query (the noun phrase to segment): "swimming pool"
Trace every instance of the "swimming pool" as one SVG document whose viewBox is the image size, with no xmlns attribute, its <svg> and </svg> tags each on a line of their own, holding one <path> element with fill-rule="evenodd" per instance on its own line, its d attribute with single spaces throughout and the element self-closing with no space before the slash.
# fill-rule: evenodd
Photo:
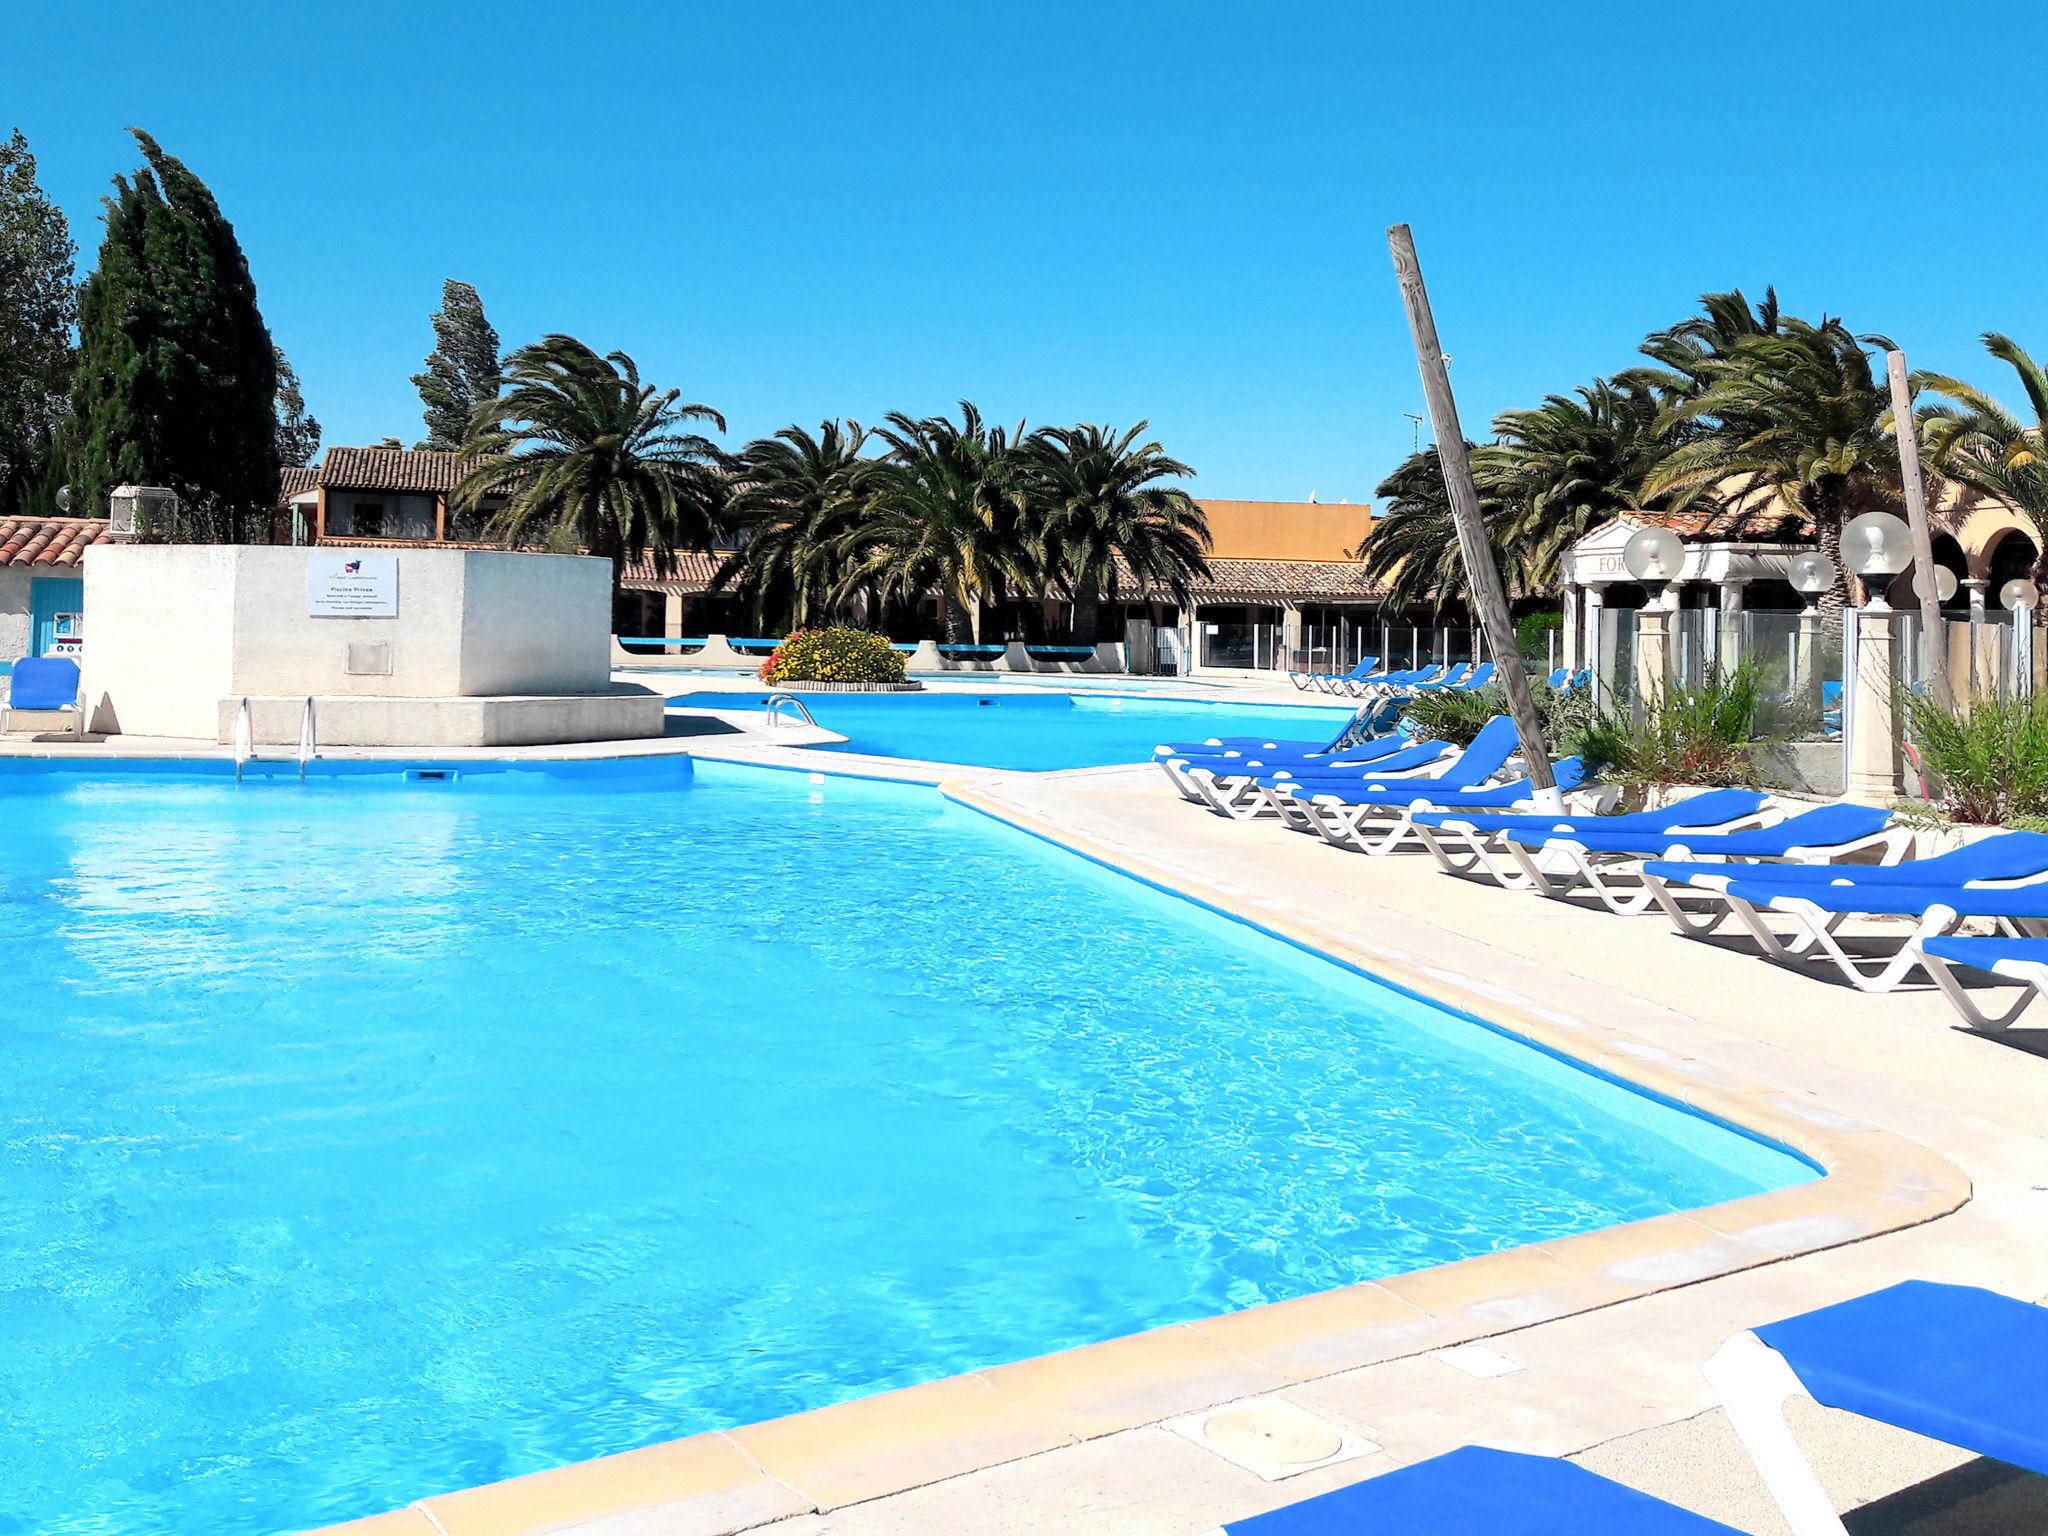
<svg viewBox="0 0 2048 1536">
<path fill-rule="evenodd" d="M 988 693 L 933 691 L 907 694 L 804 694 L 803 701 L 819 726 L 849 738 L 832 750 L 1004 769 L 1053 770 L 1149 761 L 1154 747 L 1165 741 L 1200 740 L 1217 735 L 1254 735 L 1329 741 L 1352 719 L 1356 708 L 1233 703 L 1101 693 Z M 701 692 L 670 698 L 672 708 L 761 709 L 769 693 Z"/>
<path fill-rule="evenodd" d="M 370 767 L 300 785 L 0 763 L 0 896 L 11 934 L 7 1116 L 0 1171 L 0 1463 L 8 1468 L 0 1531 L 251 1536 L 370 1513 L 436 1492 L 1019 1357 L 1809 1179 L 1807 1165 L 946 803 L 931 790 L 668 760 L 412 781 Z"/>
</svg>

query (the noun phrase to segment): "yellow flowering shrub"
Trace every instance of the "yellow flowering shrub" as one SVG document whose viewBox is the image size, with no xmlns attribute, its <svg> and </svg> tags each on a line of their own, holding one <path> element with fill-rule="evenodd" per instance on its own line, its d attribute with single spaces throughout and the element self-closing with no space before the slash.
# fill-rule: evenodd
<svg viewBox="0 0 2048 1536">
<path fill-rule="evenodd" d="M 858 683 L 901 683 L 906 676 L 906 659 L 881 635 L 844 626 L 817 630 L 797 630 L 787 637 L 763 664 L 760 674 L 763 682 L 773 684 L 805 682 Z"/>
</svg>

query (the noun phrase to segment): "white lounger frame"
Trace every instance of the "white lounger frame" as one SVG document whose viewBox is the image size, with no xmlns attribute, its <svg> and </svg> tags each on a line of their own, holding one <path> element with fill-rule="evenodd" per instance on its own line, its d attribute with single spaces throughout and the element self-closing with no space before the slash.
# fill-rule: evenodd
<svg viewBox="0 0 2048 1536">
<path fill-rule="evenodd" d="M 1312 832 L 1339 849 L 1376 856 L 1393 852 L 1413 836 L 1428 846 L 1423 834 L 1433 830 L 1413 820 L 1418 812 L 1444 810 L 1453 791 L 1440 798 L 1419 797 L 1402 804 L 1392 799 L 1352 805 L 1333 795 L 1275 797 L 1289 823 L 1299 830 Z M 1533 796 L 1513 803 L 1506 811 L 1512 815 L 1536 809 L 1537 803 Z M 1489 806 L 1489 813 L 1498 813 L 1502 808 Z"/>
<path fill-rule="evenodd" d="M 1848 1536 L 1840 1516 L 1799 1447 L 1784 1416 L 1786 1403 L 1811 1395 L 1783 1357 L 1753 1332 L 1744 1332 L 1729 1339 L 1702 1368 L 1705 1376 L 1719 1397 L 1730 1422 L 1794 1536 Z"/>
<path fill-rule="evenodd" d="M 1685 838 L 1715 836 L 1769 825 L 1769 807 L 1710 826 L 1692 827 L 1674 835 L 1664 851 L 1652 855 L 1593 852 L 1582 843 L 1566 838 L 1553 839 L 1535 850 L 1508 836 L 1500 839 L 1520 867 L 1526 886 L 1545 896 L 1563 898 L 1584 883 L 1610 910 L 1622 915 L 1636 915 L 1659 903 L 1658 888 L 1667 883 L 1642 871 L 1642 865 L 1654 859 L 1676 860 L 1695 857 Z M 1877 847 L 1880 851 L 1879 865 L 1894 865 L 1911 845 L 1912 833 L 1906 829 L 1892 828 L 1840 843 L 1794 846 L 1780 856 L 1724 859 L 1733 868 L 1751 869 L 1773 863 L 1828 864 L 1854 853 Z M 1619 872 L 1636 876 L 1633 884 L 1617 885 L 1610 878 Z"/>
<path fill-rule="evenodd" d="M 1996 1033 L 2009 1028 L 2038 996 L 2048 992 L 2048 963 L 2017 960 L 1999 960 L 1990 967 L 1991 974 L 2019 984 L 2020 990 L 2010 1007 L 2002 1013 L 1991 1013 L 1982 1008 L 1956 975 L 1956 964 L 1921 948 L 1917 940 L 1914 945 L 1922 964 L 1949 1002 L 1972 1029 L 1987 1033 Z"/>
<path fill-rule="evenodd" d="M 1794 965 L 1816 955 L 1832 963 L 1845 979 L 1862 992 L 1877 994 L 1892 991 L 1928 958 L 1919 947 L 1922 939 L 1953 933 L 1969 915 L 1943 903 L 1925 909 L 1895 952 L 1885 958 L 1853 955 L 1834 936 L 1851 914 L 1828 912 L 1812 901 L 1789 893 L 1772 897 L 1765 910 L 1795 918 L 1801 931 L 1791 939 L 1781 938 L 1764 919 L 1758 906 L 1722 889 L 1721 900 L 1770 959 Z M 1999 931 L 2025 937 L 2026 930 L 2018 924 L 2037 920 L 1997 918 Z M 2010 889 L 2016 887 L 2001 885 L 1982 889 Z M 1739 868 L 1729 878 L 1742 878 Z"/>
</svg>

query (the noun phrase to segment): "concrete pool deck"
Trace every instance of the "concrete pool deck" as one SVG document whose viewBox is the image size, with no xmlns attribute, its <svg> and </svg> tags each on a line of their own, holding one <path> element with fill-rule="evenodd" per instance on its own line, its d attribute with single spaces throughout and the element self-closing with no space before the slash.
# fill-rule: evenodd
<svg viewBox="0 0 2048 1536">
<path fill-rule="evenodd" d="M 1596 1063 L 1802 1147 L 1833 1175 L 1808 1186 L 1133 1337 L 454 1494 L 335 1529 L 356 1536 L 459 1536 L 548 1531 L 593 1536 L 699 1536 L 765 1527 L 794 1536 L 959 1532 L 1192 1533 L 1474 1440 L 1581 1459 L 1612 1476 L 1758 1534 L 1782 1529 L 1713 1403 L 1698 1367 L 1729 1333 L 1910 1276 L 1967 1281 L 2038 1299 L 2048 1280 L 2048 1027 L 1994 1039 L 1964 1034 L 1932 989 L 1875 997 L 1764 964 L 1735 943 L 1684 941 L 1656 917 L 1628 919 L 1445 877 L 1427 857 L 1360 858 L 1270 824 L 1231 824 L 1179 801 L 1152 768 L 1021 776 L 791 750 L 770 734 L 747 731 L 636 746 L 818 771 L 946 781 L 953 798 Z M 1870 1506 L 1857 1532 L 1953 1534 L 2048 1528 L 2048 1497 L 2034 1480 L 1828 1412 L 1797 1416 L 1838 1503 Z M 1380 1450 L 1270 1483 L 1164 1425 L 1181 1414 L 1241 1401 L 1290 1403 Z M 1479 1338 L 1510 1367 L 1497 1362 L 1439 1352 Z"/>
</svg>

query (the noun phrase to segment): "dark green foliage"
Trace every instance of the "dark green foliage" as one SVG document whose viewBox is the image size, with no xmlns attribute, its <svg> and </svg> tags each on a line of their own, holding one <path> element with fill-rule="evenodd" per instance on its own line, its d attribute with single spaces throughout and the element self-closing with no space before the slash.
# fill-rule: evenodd
<svg viewBox="0 0 2048 1536">
<path fill-rule="evenodd" d="M 868 433 L 858 422 L 824 421 L 816 435 L 794 425 L 752 443 L 735 456 L 731 521 L 743 535 L 743 547 L 727 559 L 714 578 L 715 589 L 735 591 L 750 601 L 756 612 L 797 629 L 820 620 L 846 619 L 867 598 L 844 580 L 852 559 L 850 537 L 870 515 L 877 482 L 877 460 L 861 455 Z"/>
<path fill-rule="evenodd" d="M 425 361 L 424 371 L 411 377 L 423 403 L 427 435 L 416 447 L 453 452 L 462 447 L 478 407 L 498 395 L 502 380 L 498 335 L 488 321 L 477 289 L 465 282 L 447 278 L 444 282 L 441 308 L 430 318 L 437 343 Z"/>
<path fill-rule="evenodd" d="M 1508 713 L 1505 689 L 1496 682 L 1477 690 L 1445 690 L 1419 695 L 1406 706 L 1405 717 L 1419 740 L 1446 740 L 1460 746 L 1468 744 L 1491 718 Z M 1567 691 L 1536 687 L 1533 694 L 1545 739 L 1554 755 L 1580 754 L 1583 750 L 1584 737 L 1596 714 L 1589 691 Z"/>
<path fill-rule="evenodd" d="M 563 543 L 611 561 L 615 610 L 625 565 L 650 557 L 657 575 L 671 575 L 681 550 L 709 550 L 723 528 L 726 497 L 722 457 L 715 444 L 687 427 L 702 420 L 724 430 L 723 418 L 708 406 L 680 402 L 680 390 L 659 391 L 641 382 L 634 360 L 620 351 L 601 356 L 577 339 L 554 333 L 507 358 L 507 390 L 480 403 L 461 453 L 468 469 L 450 497 L 454 510 L 478 510 L 494 492 L 510 492 L 489 521 L 489 534 L 517 545 Z"/>
<path fill-rule="evenodd" d="M 282 465 L 305 466 L 312 464 L 319 451 L 321 439 L 321 424 L 306 410 L 299 379 L 280 346 L 274 349 L 278 383 L 275 406 L 277 452 Z"/>
<path fill-rule="evenodd" d="M 76 251 L 63 213 L 41 190 L 36 179 L 36 162 L 18 128 L 0 147 L 0 516 L 18 513 L 33 492 L 45 501 L 50 491 L 47 472 L 67 403 L 73 360 L 70 330 L 76 316 L 76 291 L 72 280 Z"/>
<path fill-rule="evenodd" d="M 1518 652 L 1533 665 L 1546 663 L 1550 652 L 1550 636 L 1563 630 L 1562 614 L 1545 612 L 1527 615 L 1515 621 Z"/>
<path fill-rule="evenodd" d="M 1922 766 L 1936 782 L 1938 802 L 1953 819 L 1964 822 L 2013 825 L 2018 818 L 2048 817 L 2048 694 L 2036 694 L 2002 701 L 1987 695 L 1960 702 L 1956 711 L 1945 710 L 1924 695 L 1908 694 L 1903 700 L 1908 736 L 1916 746 Z"/>
<path fill-rule="evenodd" d="M 1742 786 L 1758 780 L 1759 714 L 1764 699 L 1755 668 L 1746 662 L 1729 672 L 1713 669 L 1698 687 L 1675 686 L 1632 709 L 1626 704 L 1593 712 L 1572 746 L 1605 780 L 1630 785 Z"/>
<path fill-rule="evenodd" d="M 276 353 L 258 310 L 255 288 L 235 234 L 205 185 L 147 134 L 133 129 L 147 164 L 131 177 L 116 177 L 98 266 L 79 300 L 80 346 L 62 452 L 76 509 L 104 512 L 111 488 L 122 481 L 166 485 L 178 493 L 184 506 L 172 525 L 144 529 L 145 538 L 179 542 L 241 542 L 266 527 L 280 479 L 275 417 Z"/>
<path fill-rule="evenodd" d="M 1103 595 L 1119 600 L 1122 572 L 1129 571 L 1137 595 L 1169 596 L 1181 606 L 1189 603 L 1191 582 L 1210 573 L 1205 558 L 1211 540 L 1204 513 L 1184 489 L 1161 482 L 1193 477 L 1193 468 L 1167 455 L 1158 441 L 1142 441 L 1148 422 L 1124 431 L 1092 425 L 1043 429 L 1026 442 L 1024 492 L 1029 508 L 1027 524 L 1043 542 L 1045 571 L 1073 600 L 1073 638 L 1089 645 L 1097 640 L 1097 604 Z"/>
</svg>

